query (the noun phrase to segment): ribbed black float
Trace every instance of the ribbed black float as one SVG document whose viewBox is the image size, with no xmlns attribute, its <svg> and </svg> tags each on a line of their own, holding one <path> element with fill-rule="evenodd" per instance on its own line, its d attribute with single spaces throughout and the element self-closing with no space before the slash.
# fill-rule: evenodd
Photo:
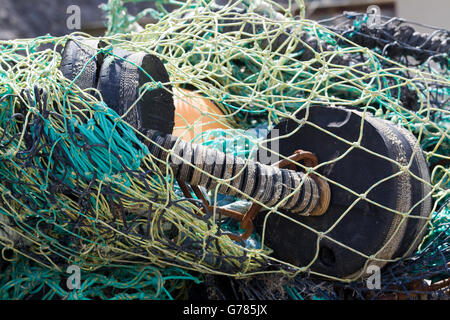
<svg viewBox="0 0 450 320">
<path fill-rule="evenodd" d="M 298 224 L 279 215 L 271 214 L 266 218 L 267 213 L 261 212 L 255 221 L 256 229 L 261 232 L 265 222 L 265 238 L 269 247 L 273 249 L 276 257 L 297 266 L 305 266 L 314 261 L 310 269 L 320 273 L 343 278 L 352 276 L 364 271 L 367 260 L 362 254 L 380 259 L 389 259 L 406 256 L 416 249 L 423 233 L 426 220 L 431 213 L 430 177 L 423 153 L 416 139 L 404 129 L 391 123 L 365 114 L 361 146 L 376 154 L 371 153 L 353 145 L 360 137 L 362 113 L 344 108 L 321 106 L 310 107 L 307 118 L 304 110 L 298 113 L 298 119 L 305 119 L 309 121 L 300 127 L 297 121 L 285 120 L 275 127 L 277 136 L 284 137 L 280 139 L 278 152 L 285 156 L 300 148 L 314 153 L 321 163 L 330 163 L 322 166 L 317 171 L 330 180 L 331 198 L 329 209 L 321 216 L 303 217 L 286 210 L 285 214 L 300 223 Z M 368 263 L 383 266 L 384 262 L 372 260 Z M 324 128 L 327 132 L 318 129 L 311 124 Z M 346 248 L 345 246 L 357 250 L 360 254 Z M 319 236 L 322 232 L 331 239 Z M 351 143 L 346 143 L 339 139 L 345 139 Z M 400 213 L 408 214 L 404 219 Z M 269 142 L 264 148 L 271 147 Z M 402 166 L 409 169 L 404 171 Z M 270 134 L 267 139 L 272 139 Z"/>
<path fill-rule="evenodd" d="M 175 177 L 191 185 L 200 185 L 212 190 L 218 189 L 218 193 L 237 196 L 245 195 L 263 203 L 269 207 L 280 203 L 279 208 L 298 214 L 308 215 L 317 206 L 320 191 L 315 181 L 310 177 L 301 172 L 286 169 L 282 169 L 234 156 L 196 144 L 191 144 L 171 135 L 166 135 L 150 129 L 148 135 L 151 141 L 149 148 L 150 153 L 162 161 L 160 168 L 164 169 L 166 161 L 172 168 Z M 219 184 L 220 180 L 227 182 L 230 186 Z M 298 188 L 297 192 L 293 191 Z"/>
</svg>

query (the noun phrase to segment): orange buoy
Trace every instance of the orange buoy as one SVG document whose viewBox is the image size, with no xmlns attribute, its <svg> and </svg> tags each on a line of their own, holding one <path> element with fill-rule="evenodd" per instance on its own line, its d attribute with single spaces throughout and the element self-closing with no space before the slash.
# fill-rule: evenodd
<svg viewBox="0 0 450 320">
<path fill-rule="evenodd" d="M 175 120 L 173 135 L 180 137 L 186 141 L 190 141 L 200 134 L 208 130 L 217 129 L 228 129 L 226 118 L 223 113 L 213 102 L 190 90 L 179 88 L 174 88 Z"/>
</svg>

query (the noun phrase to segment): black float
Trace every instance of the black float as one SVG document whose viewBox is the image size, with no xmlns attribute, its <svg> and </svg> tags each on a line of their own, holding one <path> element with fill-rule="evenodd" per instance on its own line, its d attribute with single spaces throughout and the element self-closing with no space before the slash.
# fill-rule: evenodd
<svg viewBox="0 0 450 320">
<path fill-rule="evenodd" d="M 107 105 L 112 108 L 120 115 L 125 114 L 137 99 L 138 101 L 136 107 L 131 108 L 124 120 L 139 130 L 150 128 L 168 134 L 172 133 L 174 122 L 174 105 L 169 76 L 162 62 L 154 55 L 143 53 L 133 53 L 123 50 L 114 49 L 113 54 L 106 57 L 100 71 L 98 84 L 98 88 L 102 94 L 102 96 Z M 150 83 L 155 87 L 150 90 L 146 90 L 142 97 L 138 100 L 141 94 L 140 89 L 146 83 Z"/>
<path fill-rule="evenodd" d="M 404 256 L 416 248 L 426 220 L 413 217 L 428 217 L 431 213 L 430 178 L 423 154 L 414 137 L 408 132 L 390 123 L 365 114 L 352 110 L 336 107 L 314 106 L 299 113 L 297 117 L 299 121 L 285 120 L 276 126 L 268 138 L 279 136 L 279 153 L 287 157 L 298 149 L 312 151 L 318 158 L 320 163 L 331 162 L 321 166 L 318 173 L 328 178 L 331 191 L 331 199 L 329 208 L 323 216 L 305 217 L 287 212 L 283 213 L 305 225 L 299 225 L 277 214 L 260 213 L 255 222 L 260 233 L 265 222 L 265 243 L 274 250 L 274 256 L 297 266 L 306 266 L 313 262 L 311 269 L 322 274 L 338 277 L 350 277 L 365 270 L 366 264 L 385 265 L 381 262 L 371 261 L 347 248 L 381 259 L 390 259 Z M 389 159 L 406 166 L 411 162 L 410 170 L 417 178 L 406 171 L 400 174 L 401 168 Z M 411 213 L 406 219 L 390 210 L 407 213 L 414 207 Z M 371 153 L 356 146 L 350 150 L 362 134 L 360 146 L 376 154 Z M 370 201 L 362 199 L 355 203 L 359 196 L 365 194 Z M 307 119 L 306 123 L 300 124 L 300 119 Z M 319 239 L 318 233 L 328 236 Z M 270 143 L 264 147 L 271 148 Z"/>
<path fill-rule="evenodd" d="M 100 50 L 105 44 L 99 40 L 89 39 L 75 39 L 77 38 L 67 41 L 62 54 L 62 58 L 60 68 L 64 76 L 70 80 L 76 80 L 74 81 L 81 89 L 94 88 L 97 86 L 98 74 L 103 61 L 104 55 Z"/>
<path fill-rule="evenodd" d="M 174 122 L 174 104 L 169 81 L 169 76 L 163 64 L 156 56 L 145 53 L 135 53 L 119 49 L 109 50 L 99 50 L 108 46 L 104 41 L 81 38 L 75 38 L 67 42 L 62 54 L 60 69 L 65 77 L 75 82 L 81 89 L 96 88 L 102 93 L 102 97 L 106 104 L 113 109 L 120 115 L 124 114 L 140 96 L 140 89 L 144 83 L 151 83 L 155 86 L 161 86 L 146 91 L 137 103 L 137 107 L 130 110 L 124 120 L 139 130 L 146 128 L 151 128 L 166 133 L 172 133 Z"/>
</svg>

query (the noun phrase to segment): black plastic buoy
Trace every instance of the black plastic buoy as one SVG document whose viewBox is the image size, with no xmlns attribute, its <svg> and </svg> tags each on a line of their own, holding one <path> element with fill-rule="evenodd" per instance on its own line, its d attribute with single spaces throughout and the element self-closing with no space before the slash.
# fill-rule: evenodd
<svg viewBox="0 0 450 320">
<path fill-rule="evenodd" d="M 127 114 L 123 119 L 139 131 L 149 129 L 153 129 L 168 134 L 172 133 L 174 124 L 174 114 L 175 110 L 171 86 L 169 76 L 163 64 L 160 59 L 153 55 L 140 52 L 136 53 L 115 49 L 112 55 L 106 56 L 101 68 L 99 78 L 98 87 L 106 104 L 113 109 L 120 115 Z M 146 89 L 141 98 L 140 97 L 142 92 L 140 90 L 145 83 L 150 83 L 151 87 Z"/>
<path fill-rule="evenodd" d="M 361 276 L 368 264 L 383 266 L 385 262 L 373 261 L 355 252 L 360 252 L 365 255 L 387 260 L 407 255 L 417 248 L 427 220 L 416 217 L 428 218 L 431 213 L 430 177 L 423 153 L 415 138 L 409 132 L 386 121 L 375 118 L 367 114 L 362 118 L 363 113 L 338 107 L 314 106 L 309 108 L 307 116 L 305 109 L 297 115 L 297 119 L 305 119 L 309 121 L 302 125 L 291 119 L 280 122 L 269 135 L 268 139 L 275 138 L 275 132 L 279 137 L 279 153 L 287 157 L 298 149 L 310 151 L 318 157 L 320 163 L 331 162 L 321 166 L 318 172 L 328 178 L 331 191 L 331 199 L 329 209 L 320 217 L 305 217 L 287 212 L 282 212 L 305 226 L 297 224 L 275 213 L 270 214 L 267 218 L 265 230 L 265 244 L 274 250 L 274 256 L 279 259 L 301 267 L 311 264 L 311 270 L 325 275 L 342 278 Z M 261 212 L 255 221 L 257 230 L 261 232 L 268 212 Z M 409 169 L 418 179 L 397 165 L 407 166 L 412 161 Z M 376 155 L 355 146 L 362 134 L 360 145 Z M 394 212 L 408 213 L 412 209 L 410 215 L 405 217 Z M 313 123 L 328 132 L 315 128 Z M 264 145 L 271 149 L 271 143 Z M 366 199 L 359 197 L 366 194 Z M 339 139 L 345 139 L 349 144 Z"/>
<path fill-rule="evenodd" d="M 139 52 L 131 52 L 119 49 L 107 50 L 103 53 L 100 49 L 108 45 L 102 41 L 82 38 L 76 38 L 67 42 L 62 54 L 60 69 L 66 78 L 73 80 L 81 89 L 96 88 L 100 91 L 103 99 L 106 104 L 120 115 L 127 114 L 123 119 L 138 130 L 145 133 L 146 129 L 152 129 L 168 134 L 172 133 L 174 122 L 174 105 L 171 86 L 169 82 L 169 75 L 160 59 L 151 54 Z M 146 88 L 145 92 L 140 91 L 142 86 L 150 82 L 153 86 Z"/>
<path fill-rule="evenodd" d="M 74 81 L 81 89 L 96 88 L 97 85 L 98 75 L 104 56 L 99 49 L 106 44 L 96 39 L 75 38 L 67 41 L 67 42 L 62 53 L 62 58 L 60 66 L 60 69 L 65 77 L 70 80 L 76 80 Z"/>
</svg>

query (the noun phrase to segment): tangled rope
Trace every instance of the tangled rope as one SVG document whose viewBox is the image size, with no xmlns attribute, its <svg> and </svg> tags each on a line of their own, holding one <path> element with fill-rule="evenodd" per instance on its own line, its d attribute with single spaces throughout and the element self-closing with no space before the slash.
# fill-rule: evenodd
<svg viewBox="0 0 450 320">
<path fill-rule="evenodd" d="M 407 33 L 395 20 L 372 29 L 360 22 L 364 15 L 351 16 L 344 24 L 319 23 L 291 15 L 290 11 L 271 1 L 234 1 L 228 5 L 220 5 L 212 1 L 156 1 L 159 11 L 149 10 L 131 18 L 124 6 L 127 1 L 111 0 L 105 7 L 108 20 L 108 34 L 98 39 L 79 33 L 59 38 L 47 36 L 31 40 L 0 41 L 0 241 L 4 260 L 10 261 L 2 277 L 0 292 L 6 298 L 19 298 L 43 289 L 43 284 L 55 271 L 60 276 L 69 265 L 77 265 L 92 275 L 82 289 L 83 297 L 120 298 L 170 298 L 185 282 L 198 281 L 199 273 L 230 277 L 238 298 L 288 297 L 293 298 L 339 298 L 339 288 L 359 293 L 360 298 L 368 298 L 359 280 L 363 274 L 345 278 L 310 270 L 320 253 L 315 253 L 312 261 L 298 266 L 276 258 L 266 242 L 266 227 L 243 243 L 233 241 L 226 234 L 239 231 L 239 226 L 216 209 L 225 204 L 237 210 L 237 198 L 225 196 L 219 191 L 233 187 L 231 180 L 209 175 L 217 187 L 206 193 L 213 210 L 206 208 L 195 194 L 188 198 L 180 190 L 173 167 L 152 152 L 152 140 L 106 104 L 99 89 L 81 87 L 60 72 L 61 50 L 72 39 L 82 38 L 102 41 L 90 61 L 100 54 L 118 57 L 117 50 L 149 53 L 161 59 L 170 76 L 169 83 L 149 79 L 140 89 L 141 99 L 145 92 L 157 89 L 172 93 L 176 99 L 187 100 L 189 93 L 172 88 L 188 89 L 212 101 L 220 110 L 214 120 L 229 129 L 199 132 L 192 140 L 248 160 L 255 160 L 255 153 L 268 142 L 266 135 L 253 135 L 251 130 L 271 130 L 283 120 L 314 125 L 307 116 L 298 120 L 297 115 L 319 106 L 340 106 L 361 112 L 363 120 L 373 116 L 390 122 L 413 134 L 423 150 L 431 174 L 430 193 L 433 203 L 432 216 L 426 218 L 426 237 L 413 239 L 420 246 L 413 257 L 387 259 L 359 252 L 362 257 L 388 265 L 383 273 L 384 287 L 375 297 L 395 291 L 410 292 L 407 282 L 433 274 L 432 283 L 447 279 L 449 262 L 448 235 L 449 164 L 449 119 L 448 32 L 440 31 L 429 36 Z M 261 205 L 263 211 L 293 220 L 279 206 L 269 205 L 251 193 L 244 200 L 244 208 L 252 201 Z M 55 281 L 43 295 L 47 298 L 68 296 Z M 135 23 L 148 13 L 159 21 L 139 29 Z M 320 167 L 307 168 L 303 163 L 295 163 L 309 176 L 320 173 Z M 41 275 L 39 280 L 21 268 L 26 261 Z M 201 119 L 177 128 L 188 132 L 194 129 Z M 30 289 L 20 293 L 12 285 L 28 282 Z M 391 210 L 394 215 L 405 216 L 422 203 L 420 199 L 409 212 Z M 280 287 L 260 284 L 280 281 L 280 277 L 288 280 Z M 168 4 L 180 7 L 169 14 L 163 10 Z M 105 281 L 104 273 L 114 274 L 114 281 Z M 310 230 L 326 237 L 331 231 Z M 79 69 L 82 74 L 88 67 L 87 63 Z M 417 59 L 413 64 L 408 61 L 411 55 Z M 171 145 L 163 152 L 174 153 Z M 355 148 L 354 141 L 343 141 Z M 349 187 L 330 180 L 344 189 Z M 359 129 L 361 136 L 365 129 L 363 124 Z M 15 258 L 6 258 L 11 250 Z M 130 293 L 134 286 L 139 292 Z M 352 208 L 346 207 L 343 216 Z M 363 198 L 358 193 L 356 202 Z M 327 128 L 320 129 L 331 135 Z"/>
</svg>

